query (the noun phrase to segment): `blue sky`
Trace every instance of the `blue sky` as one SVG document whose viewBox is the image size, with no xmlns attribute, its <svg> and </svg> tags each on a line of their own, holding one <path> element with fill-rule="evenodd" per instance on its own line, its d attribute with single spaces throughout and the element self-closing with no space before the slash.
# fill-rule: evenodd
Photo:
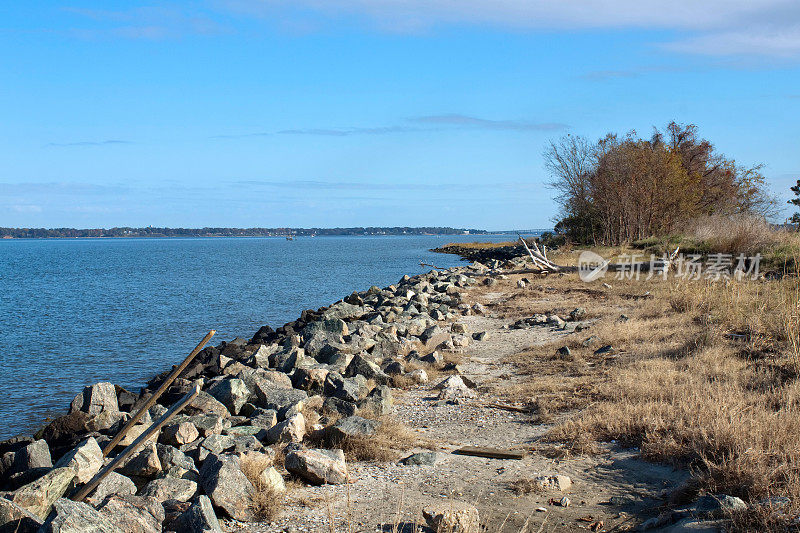
<svg viewBox="0 0 800 533">
<path fill-rule="evenodd" d="M 298 226 L 441 225 L 498 229 L 548 227 L 556 211 L 541 159 L 546 140 L 569 133 L 597 137 L 608 131 L 647 133 L 673 119 L 692 123 L 725 154 L 744 164 L 762 163 L 773 188 L 781 197 L 800 174 L 800 5 L 796 1 L 680 0 L 669 2 L 621 0 L 501 1 L 447 0 L 210 0 L 193 2 L 18 2 L 4 8 L 0 31 L 0 226 L 54 227 L 167 226 Z"/>
</svg>

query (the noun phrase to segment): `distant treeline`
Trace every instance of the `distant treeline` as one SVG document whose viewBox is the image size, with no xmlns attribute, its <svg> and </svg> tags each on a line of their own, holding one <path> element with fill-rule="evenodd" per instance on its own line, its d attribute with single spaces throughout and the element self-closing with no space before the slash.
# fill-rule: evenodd
<svg viewBox="0 0 800 533">
<path fill-rule="evenodd" d="M 487 234 L 486 230 L 452 228 L 448 227 L 362 227 L 340 228 L 173 228 L 145 227 L 141 228 L 123 227 L 116 227 L 107 229 L 43 228 L 0 228 L 0 238 L 90 238 L 113 237 L 191 237 L 272 236 L 327 236 L 360 235 L 409 235 L 442 234 L 448 235 L 461 234 Z"/>
</svg>

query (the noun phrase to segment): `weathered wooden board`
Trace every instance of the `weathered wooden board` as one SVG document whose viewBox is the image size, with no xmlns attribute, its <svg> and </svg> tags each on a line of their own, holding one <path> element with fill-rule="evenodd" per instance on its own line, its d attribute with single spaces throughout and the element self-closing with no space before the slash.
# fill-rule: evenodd
<svg viewBox="0 0 800 533">
<path fill-rule="evenodd" d="M 466 446 L 452 452 L 453 454 L 473 456 L 500 459 L 513 459 L 518 460 L 522 459 L 525 455 L 523 451 L 470 446 Z"/>
</svg>

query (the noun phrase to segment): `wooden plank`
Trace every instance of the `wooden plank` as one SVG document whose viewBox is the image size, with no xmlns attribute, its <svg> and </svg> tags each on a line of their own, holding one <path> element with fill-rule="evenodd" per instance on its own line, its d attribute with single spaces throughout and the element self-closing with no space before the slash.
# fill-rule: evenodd
<svg viewBox="0 0 800 533">
<path fill-rule="evenodd" d="M 128 432 L 142 417 L 147 410 L 154 405 L 157 400 L 166 390 L 178 376 L 189 364 L 217 331 L 211 330 L 185 359 L 185 360 L 170 373 L 161 385 L 145 403 L 123 427 L 113 439 L 108 444 L 103 450 L 103 457 L 105 457 L 118 445 Z"/>
<path fill-rule="evenodd" d="M 497 403 L 489 403 L 484 406 L 488 408 L 493 408 L 515 412 L 524 413 L 530 413 L 530 409 L 528 408 L 509 405 Z"/>
<path fill-rule="evenodd" d="M 481 447 L 466 446 L 452 452 L 453 454 L 473 456 L 500 459 L 512 459 L 519 460 L 524 457 L 524 452 L 522 451 Z"/>
<path fill-rule="evenodd" d="M 85 485 L 71 498 L 75 501 L 81 501 L 86 498 L 91 491 L 95 489 L 101 481 L 133 454 L 141 445 L 151 437 L 176 415 L 198 395 L 200 391 L 200 385 L 196 384 L 184 397 L 175 404 L 157 421 L 153 424 L 118 455 L 106 466 L 102 469 Z"/>
</svg>

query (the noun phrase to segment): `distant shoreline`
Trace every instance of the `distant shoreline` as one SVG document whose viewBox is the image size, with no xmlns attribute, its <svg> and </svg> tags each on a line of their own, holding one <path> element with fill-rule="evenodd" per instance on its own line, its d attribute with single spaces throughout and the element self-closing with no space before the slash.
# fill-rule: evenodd
<svg viewBox="0 0 800 533">
<path fill-rule="evenodd" d="M 0 228 L 0 240 L 43 239 L 99 239 L 122 238 L 130 239 L 143 238 L 228 238 L 261 237 L 294 239 L 300 237 L 359 236 L 474 236 L 478 237 L 495 235 L 538 234 L 545 230 L 540 229 L 491 231 L 474 229 L 439 228 L 290 228 L 281 231 L 265 228 L 205 228 L 197 229 L 175 228 L 132 228 L 86 229 L 60 228 L 49 229 L 41 228 Z"/>
<path fill-rule="evenodd" d="M 130 238 L 211 237 L 286 237 L 290 238 L 306 236 L 311 237 L 326 236 L 402 235 L 486 235 L 491 233 L 485 230 L 466 228 L 436 227 L 360 227 L 338 228 L 226 228 L 222 227 L 180 228 L 154 227 L 150 226 L 137 228 L 129 227 L 95 228 L 0 228 L 0 238 L 5 239 L 72 238 Z"/>
</svg>

